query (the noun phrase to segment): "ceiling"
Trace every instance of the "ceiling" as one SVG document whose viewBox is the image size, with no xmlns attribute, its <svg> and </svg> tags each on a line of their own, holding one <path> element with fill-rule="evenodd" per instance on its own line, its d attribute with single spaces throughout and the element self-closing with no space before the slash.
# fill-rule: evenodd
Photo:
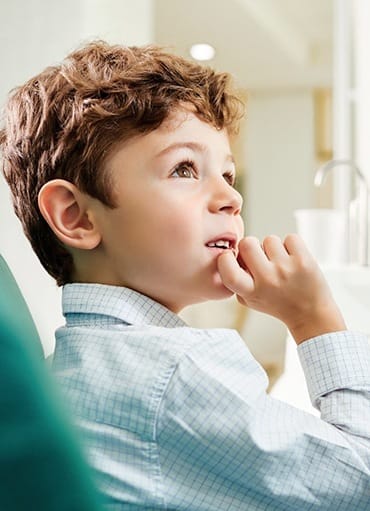
<svg viewBox="0 0 370 511">
<path fill-rule="evenodd" d="M 327 87 L 331 85 L 332 63 L 332 39 L 333 25 L 332 0 L 155 0 L 155 41 L 177 53 L 189 57 L 189 48 L 193 43 L 206 42 L 212 44 L 216 50 L 216 57 L 208 63 L 217 69 L 228 71 L 234 75 L 239 86 L 250 91 L 254 89 L 317 87 Z"/>
</svg>

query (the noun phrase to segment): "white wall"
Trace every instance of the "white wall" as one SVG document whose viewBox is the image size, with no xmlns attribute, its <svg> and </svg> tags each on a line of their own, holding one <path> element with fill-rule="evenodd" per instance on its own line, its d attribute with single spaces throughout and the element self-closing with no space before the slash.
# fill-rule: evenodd
<svg viewBox="0 0 370 511">
<path fill-rule="evenodd" d="M 70 51 L 87 39 L 103 38 L 113 43 L 136 44 L 145 44 L 152 41 L 152 0 L 125 1 L 121 0 L 36 0 L 13 0 L 0 2 L 0 67 L 1 71 L 0 92 L 0 104 L 3 105 L 8 91 L 40 71 L 46 66 L 58 62 Z M 60 310 L 60 291 L 43 269 L 34 255 L 23 233 L 11 206 L 7 187 L 1 175 L 0 180 L 0 253 L 4 256 L 12 270 L 24 294 L 36 322 L 47 355 L 54 349 L 54 329 L 64 322 Z"/>
<path fill-rule="evenodd" d="M 246 181 L 246 200 L 245 209 L 247 232 L 261 238 L 273 233 L 283 237 L 295 229 L 293 210 L 300 208 L 314 207 L 314 190 L 313 179 L 316 168 L 314 138 L 314 107 L 312 90 L 287 90 L 285 91 L 253 92 L 249 95 L 247 107 L 247 122 L 245 154 L 247 172 Z"/>
<path fill-rule="evenodd" d="M 354 55 L 352 64 L 354 68 L 355 106 L 355 131 L 354 152 L 356 161 L 360 168 L 367 178 L 368 183 L 370 183 L 370 145 L 369 141 L 370 123 L 370 72 L 369 59 L 370 37 L 369 25 L 370 19 L 370 3 L 366 0 L 355 0 L 352 5 L 354 13 L 353 20 Z"/>
</svg>

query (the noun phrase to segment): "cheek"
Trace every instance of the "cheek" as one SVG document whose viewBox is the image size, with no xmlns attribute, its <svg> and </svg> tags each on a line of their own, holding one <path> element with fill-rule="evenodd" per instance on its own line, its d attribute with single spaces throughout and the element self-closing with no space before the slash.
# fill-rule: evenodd
<svg viewBox="0 0 370 511">
<path fill-rule="evenodd" d="M 164 257 L 166 252 L 172 253 L 180 251 L 182 252 L 187 251 L 198 237 L 197 233 L 201 226 L 199 215 L 199 208 L 193 207 L 190 200 L 184 202 L 180 196 L 177 200 L 173 199 L 167 195 L 161 196 L 153 192 L 150 198 L 148 196 L 146 201 L 137 201 L 135 206 L 130 200 L 129 206 L 122 211 L 120 232 L 125 239 L 125 230 L 131 244 L 142 250 L 149 247 L 151 252 L 163 252 Z"/>
<path fill-rule="evenodd" d="M 194 212 L 190 207 L 182 207 L 178 205 L 163 206 L 163 208 L 159 213 L 156 219 L 153 219 L 157 227 L 158 231 L 163 232 L 167 238 L 179 241 L 191 238 L 197 225 L 199 225 L 199 218 L 197 222 Z"/>
</svg>

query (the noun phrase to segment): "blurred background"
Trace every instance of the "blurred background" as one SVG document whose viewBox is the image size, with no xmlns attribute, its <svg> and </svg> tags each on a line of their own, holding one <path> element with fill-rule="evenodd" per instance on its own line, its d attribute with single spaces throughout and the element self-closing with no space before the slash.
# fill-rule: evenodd
<svg viewBox="0 0 370 511">
<path fill-rule="evenodd" d="M 8 91 L 49 65 L 56 63 L 77 46 L 86 41 L 98 38 L 129 45 L 157 43 L 178 54 L 192 58 L 190 51 L 194 44 L 209 44 L 211 53 L 205 63 L 231 73 L 247 104 L 246 117 L 238 140 L 233 147 L 238 168 L 238 185 L 244 196 L 244 215 L 247 232 L 261 238 L 272 233 L 283 236 L 295 230 L 293 211 L 300 208 L 345 207 L 352 190 L 348 173 L 337 172 L 334 179 L 320 189 L 314 187 L 313 178 L 318 165 L 333 157 L 355 157 L 369 175 L 367 151 L 369 70 L 367 54 L 370 10 L 367 0 L 65 0 L 0 0 L 0 104 L 4 103 Z M 7 188 L 1 176 L 0 181 L 0 250 L 17 278 L 37 324 L 47 356 L 54 349 L 54 329 L 64 322 L 60 312 L 60 291 L 41 267 L 24 237 L 12 209 Z M 237 328 L 256 357 L 268 371 L 272 385 L 284 369 L 287 332 L 282 324 L 266 316 L 243 309 L 233 299 L 189 308 L 183 315 L 193 326 Z"/>
</svg>

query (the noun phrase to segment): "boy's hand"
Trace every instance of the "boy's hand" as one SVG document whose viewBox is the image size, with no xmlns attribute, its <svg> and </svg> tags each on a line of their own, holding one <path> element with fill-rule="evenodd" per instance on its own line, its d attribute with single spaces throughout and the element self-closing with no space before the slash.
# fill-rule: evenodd
<svg viewBox="0 0 370 511">
<path fill-rule="evenodd" d="M 283 321 L 291 332 L 297 344 L 315 336 L 327 333 L 346 329 L 343 318 L 331 295 L 330 290 L 318 265 L 306 247 L 302 239 L 297 235 L 291 234 L 282 242 L 278 236 L 270 236 L 265 239 L 262 246 L 257 238 L 249 237 L 242 239 L 239 245 L 239 253 L 237 261 L 231 251 L 226 252 L 218 257 L 217 264 L 224 285 L 237 295 L 239 302 L 259 311 L 269 314 Z"/>
</svg>

